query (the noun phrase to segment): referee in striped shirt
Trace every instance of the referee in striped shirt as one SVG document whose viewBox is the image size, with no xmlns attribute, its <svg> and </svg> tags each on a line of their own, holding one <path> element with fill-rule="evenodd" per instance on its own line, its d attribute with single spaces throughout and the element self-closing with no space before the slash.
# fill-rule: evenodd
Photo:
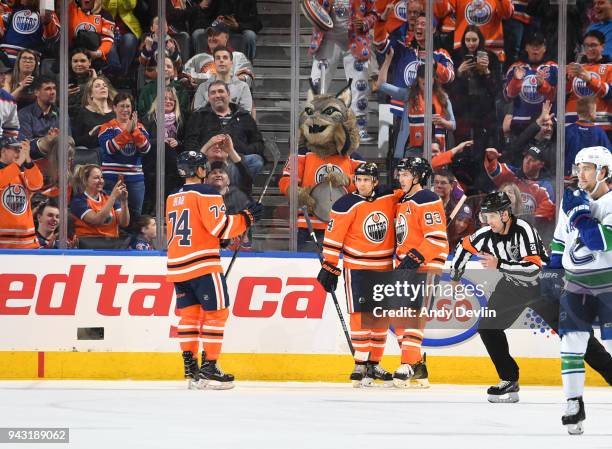
<svg viewBox="0 0 612 449">
<path fill-rule="evenodd" d="M 558 323 L 558 305 L 540 299 L 540 290 L 538 280 L 543 262 L 548 260 L 543 243 L 538 233 L 529 223 L 512 215 L 510 198 L 503 192 L 489 193 L 483 200 L 481 207 L 481 220 L 485 225 L 473 234 L 464 238 L 457 246 L 451 269 L 451 277 L 454 282 L 459 281 L 471 256 L 479 255 L 481 264 L 486 268 L 498 269 L 503 276 L 496 285 L 488 303 L 489 311 L 496 311 L 495 315 L 481 319 L 478 331 L 500 377 L 500 383 L 487 389 L 489 402 L 517 402 L 519 387 L 518 383 L 519 373 L 518 365 L 510 355 L 507 339 L 504 330 L 510 327 L 521 314 L 526 307 L 531 307 L 549 323 Z"/>
<path fill-rule="evenodd" d="M 483 227 L 470 236 L 465 237 L 457 246 L 451 269 L 451 277 L 454 282 L 458 282 L 463 274 L 468 260 L 473 255 L 479 255 L 481 264 L 486 268 L 497 268 L 503 276 L 498 283 L 488 302 L 488 309 L 496 312 L 496 316 L 481 319 L 478 331 L 500 377 L 499 385 L 490 387 L 487 391 L 489 402 L 518 402 L 518 389 L 519 369 L 514 359 L 510 356 L 508 343 L 504 330 L 510 327 L 522 313 L 525 308 L 529 307 L 536 311 L 556 333 L 558 329 L 559 315 L 559 297 L 542 298 L 539 281 L 542 264 L 548 260 L 542 241 L 536 230 L 528 223 L 512 215 L 510 198 L 504 192 L 497 192 L 486 195 L 481 206 L 481 221 L 487 225 Z M 612 359 L 598 340 L 591 333 L 584 360 L 612 385 Z M 559 291 L 561 286 L 549 286 L 548 291 Z M 561 281 L 561 277 L 557 275 L 556 280 Z M 548 271 L 549 275 L 555 273 Z"/>
</svg>

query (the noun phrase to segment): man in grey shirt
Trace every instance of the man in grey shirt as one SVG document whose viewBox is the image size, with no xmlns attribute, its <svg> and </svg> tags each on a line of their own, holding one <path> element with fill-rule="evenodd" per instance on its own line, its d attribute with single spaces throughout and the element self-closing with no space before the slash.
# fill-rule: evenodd
<svg viewBox="0 0 612 449">
<path fill-rule="evenodd" d="M 213 75 L 205 82 L 199 85 L 194 98 L 193 110 L 196 110 L 205 106 L 208 101 L 208 88 L 213 81 L 218 80 L 222 80 L 229 86 L 230 102 L 252 113 L 252 96 L 248 85 L 233 74 L 233 56 L 231 51 L 225 47 L 217 47 L 213 53 L 215 68 L 218 75 Z"/>
</svg>

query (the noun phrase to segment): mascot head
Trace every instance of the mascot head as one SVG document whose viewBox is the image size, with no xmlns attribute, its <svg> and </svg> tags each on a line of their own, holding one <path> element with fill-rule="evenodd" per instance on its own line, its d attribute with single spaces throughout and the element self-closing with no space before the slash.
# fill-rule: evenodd
<svg viewBox="0 0 612 449">
<path fill-rule="evenodd" d="M 326 94 L 320 95 L 315 95 L 316 90 L 311 81 L 311 87 L 308 92 L 306 103 L 300 117 L 300 127 L 301 139 L 308 148 L 322 158 L 336 154 L 344 156 L 350 155 L 359 145 L 359 134 L 355 114 L 350 108 L 352 96 L 350 87 L 353 80 L 349 80 L 349 84 L 335 96 Z"/>
</svg>

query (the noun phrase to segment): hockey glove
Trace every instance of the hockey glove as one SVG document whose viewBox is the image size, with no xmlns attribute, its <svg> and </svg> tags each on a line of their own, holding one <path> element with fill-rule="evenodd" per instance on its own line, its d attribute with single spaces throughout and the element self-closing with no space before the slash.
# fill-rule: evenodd
<svg viewBox="0 0 612 449">
<path fill-rule="evenodd" d="M 564 269 L 544 269 L 540 274 L 540 295 L 546 300 L 553 302 L 558 302 L 564 287 L 564 282 L 563 277 L 564 273 Z"/>
<path fill-rule="evenodd" d="M 262 218 L 263 214 L 263 205 L 258 202 L 253 202 L 248 205 L 245 209 L 240 212 L 245 218 L 247 222 L 247 227 L 250 227 L 254 223 L 258 221 Z"/>
<path fill-rule="evenodd" d="M 585 191 L 581 190 L 572 191 L 571 189 L 566 189 L 564 194 L 563 203 L 563 209 L 568 217 L 569 222 L 572 227 L 576 227 L 577 223 L 582 219 L 591 216 L 591 210 L 588 195 Z"/>
<path fill-rule="evenodd" d="M 320 271 L 317 277 L 318 282 L 319 282 L 326 292 L 334 293 L 337 287 L 338 279 L 341 272 L 338 268 L 326 262 L 324 262 Z"/>
<path fill-rule="evenodd" d="M 412 247 L 407 253 L 405 257 L 402 261 L 398 267 L 398 269 L 416 269 L 420 267 L 425 261 L 424 257 L 419 251 Z"/>
</svg>

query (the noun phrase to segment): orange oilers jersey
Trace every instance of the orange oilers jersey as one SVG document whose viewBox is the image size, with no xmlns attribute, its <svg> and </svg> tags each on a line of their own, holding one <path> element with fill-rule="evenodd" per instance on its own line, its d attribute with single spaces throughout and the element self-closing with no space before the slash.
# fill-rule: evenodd
<svg viewBox="0 0 612 449">
<path fill-rule="evenodd" d="M 346 174 L 350 180 L 350 184 L 346 187 L 350 193 L 355 190 L 352 178 L 356 167 L 366 161 L 357 159 L 347 156 L 335 155 L 322 159 L 313 152 L 301 149 L 298 155 L 298 173 L 297 175 L 299 187 L 314 187 L 323 180 L 328 171 L 328 165 L 331 164 L 331 169 L 335 172 L 340 172 Z M 290 175 L 289 161 L 284 168 L 282 177 L 279 181 L 279 187 L 282 193 L 287 196 L 289 195 Z M 325 229 L 326 223 L 318 219 L 314 216 L 310 216 L 314 229 Z M 306 228 L 306 222 L 301 212 L 298 212 L 298 227 Z"/>
<path fill-rule="evenodd" d="M 568 77 L 567 88 L 568 95 L 566 106 L 566 126 L 578 120 L 576 109 L 578 99 L 582 97 L 596 97 L 596 117 L 595 124 L 607 131 L 612 130 L 612 63 L 587 63 L 582 65 L 583 69 L 590 73 L 590 79 L 585 81 L 577 77 Z"/>
<path fill-rule="evenodd" d="M 70 203 L 70 211 L 75 219 L 75 235 L 78 237 L 92 236 L 90 237 L 118 237 L 119 234 L 118 215 L 117 211 L 120 210 L 120 203 L 117 201 L 102 224 L 98 225 L 90 224 L 83 220 L 84 216 L 90 211 L 99 212 L 110 199 L 108 195 L 100 193 L 98 198 L 91 197 L 84 192 L 73 197 Z"/>
<path fill-rule="evenodd" d="M 430 190 L 423 189 L 410 196 L 405 195 L 401 198 L 397 208 L 395 224 L 397 246 L 396 251 L 397 261 L 401 262 L 409 250 L 415 249 L 425 258 L 425 262 L 420 269 L 430 269 L 441 270 L 448 256 L 449 250 L 449 245 L 447 236 L 444 206 L 438 195 Z"/>
<path fill-rule="evenodd" d="M 375 8 L 380 17 L 385 10 L 388 3 L 394 3 L 394 7 L 390 12 L 385 21 L 379 20 L 376 23 L 374 29 L 374 39 L 373 44 L 377 47 L 384 47 L 384 46 L 389 34 L 406 23 L 407 19 L 407 2 L 404 0 L 397 1 L 393 0 L 376 0 Z"/>
<path fill-rule="evenodd" d="M 42 174 L 36 165 L 22 172 L 16 162 L 8 165 L 0 164 L 0 248 L 40 248 L 36 235 L 30 198 L 32 191 L 39 190 L 43 184 L 43 178 Z"/>
<path fill-rule="evenodd" d="M 168 196 L 166 203 L 166 222 L 168 247 L 167 256 L 167 280 L 173 282 L 180 282 L 192 279 L 206 274 L 223 272 L 220 260 L 220 240 L 235 237 L 246 231 L 247 225 L 245 217 L 241 214 L 230 215 L 226 213 L 226 208 L 222 197 L 217 190 L 207 184 L 186 184 L 175 193 Z"/>
<path fill-rule="evenodd" d="M 455 12 L 452 6 L 448 0 L 434 0 L 433 11 L 434 16 L 439 22 L 439 28 L 441 32 L 445 33 L 454 32 L 456 24 Z"/>
<path fill-rule="evenodd" d="M 393 269 L 393 258 L 395 246 L 395 235 L 393 222 L 397 203 L 399 195 L 395 195 L 393 191 L 389 190 L 382 192 L 376 192 L 374 201 L 369 201 L 356 193 L 350 193 L 344 196 L 334 203 L 323 241 L 323 256 L 326 262 L 337 267 L 340 254 L 343 253 L 343 267 L 358 270 L 388 270 Z"/>
<path fill-rule="evenodd" d="M 451 8 L 456 12 L 456 27 L 454 37 L 454 49 L 460 48 L 463 35 L 468 25 L 477 25 L 485 38 L 485 47 L 495 53 L 501 62 L 505 61 L 504 46 L 504 39 L 502 25 L 502 20 L 506 20 L 510 18 L 514 12 L 514 8 L 511 0 L 447 0 L 450 4 Z"/>
<path fill-rule="evenodd" d="M 102 52 L 104 59 L 112 47 L 114 42 L 114 32 L 115 24 L 110 14 L 104 10 L 97 14 L 89 14 L 85 12 L 77 6 L 74 0 L 70 0 L 69 7 L 69 19 L 70 23 L 69 34 L 69 39 L 71 43 L 79 31 L 91 31 L 100 34 L 101 43 L 99 49 Z"/>
</svg>

